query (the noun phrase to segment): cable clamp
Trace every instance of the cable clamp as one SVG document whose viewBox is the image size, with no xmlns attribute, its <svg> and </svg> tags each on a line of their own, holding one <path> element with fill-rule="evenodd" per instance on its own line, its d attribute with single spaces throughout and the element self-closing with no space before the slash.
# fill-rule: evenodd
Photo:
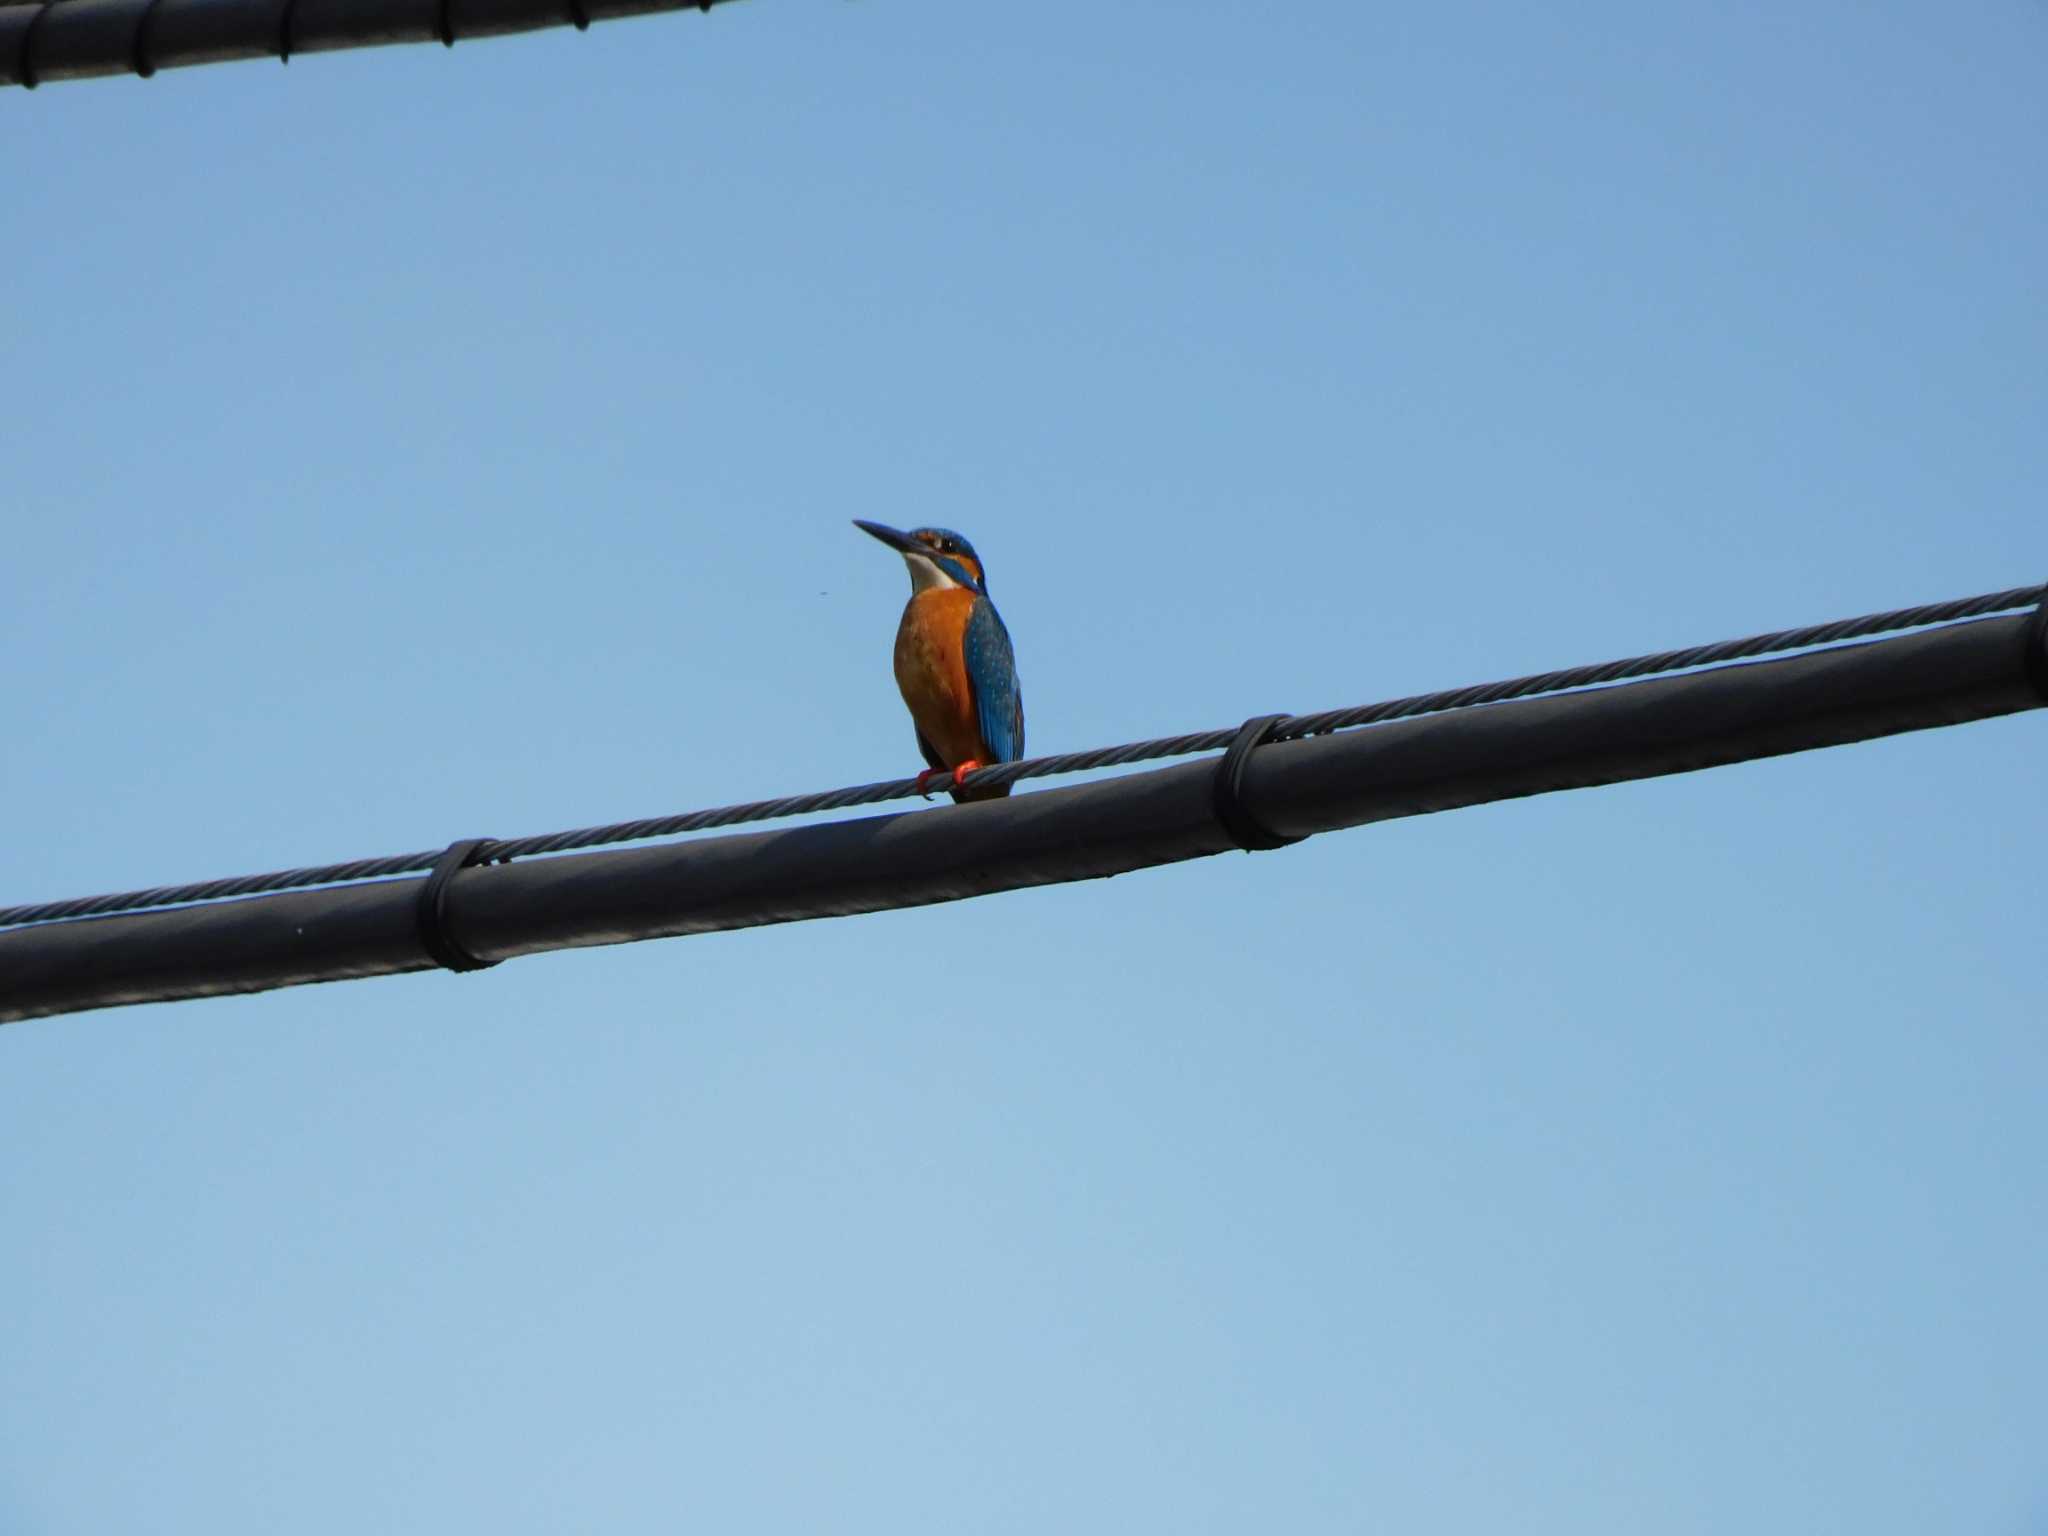
<svg viewBox="0 0 2048 1536">
<path fill-rule="evenodd" d="M 422 947 L 437 964 L 452 971 L 465 972 L 488 968 L 499 962 L 481 959 L 455 938 L 447 926 L 446 897 L 454 875 L 466 867 L 492 862 L 489 850 L 495 845 L 492 839 L 478 838 L 455 841 L 443 852 L 420 889 L 416 907 L 417 928 Z M 509 862 L 508 856 L 497 862 Z"/>
<path fill-rule="evenodd" d="M 37 33 L 56 0 L 44 0 L 22 32 L 16 61 L 15 78 L 25 89 L 34 90 L 39 84 L 35 66 L 34 51 Z"/>
<path fill-rule="evenodd" d="M 1271 830 L 1246 806 L 1242 798 L 1242 779 L 1252 751 L 1269 739 L 1279 724 L 1291 718 L 1283 713 L 1247 719 L 1219 761 L 1212 782 L 1212 799 L 1215 815 L 1236 846 L 1245 851 L 1266 851 L 1281 848 L 1303 840 L 1297 836 L 1283 836 Z"/>
<path fill-rule="evenodd" d="M 147 0 L 137 22 L 131 54 L 131 67 L 137 76 L 145 80 L 151 78 L 156 71 L 152 47 L 152 29 L 155 13 L 161 0 Z"/>
<path fill-rule="evenodd" d="M 277 47 L 278 56 L 281 64 L 288 64 L 293 51 L 295 11 L 297 0 L 285 0 L 279 13 Z"/>
</svg>

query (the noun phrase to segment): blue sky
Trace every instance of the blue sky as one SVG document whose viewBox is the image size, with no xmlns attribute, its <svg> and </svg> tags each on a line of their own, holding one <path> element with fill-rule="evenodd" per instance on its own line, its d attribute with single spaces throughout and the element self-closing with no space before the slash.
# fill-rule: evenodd
<svg viewBox="0 0 2048 1536">
<path fill-rule="evenodd" d="M 7 903 L 526 833 L 898 775 L 918 766 L 887 664 L 904 574 L 849 518 L 958 526 L 979 545 L 1020 654 L 1034 751 L 1096 746 L 1993 589 L 2045 577 L 2048 14 L 2039 4 L 1525 8 L 758 1 L 486 44 L 367 51 L 0 93 L 8 155 L 1 642 L 12 662 Z M 1289 849 L 961 905 L 0 1029 L 0 1530 L 840 1530 L 2048 1531 L 2048 1172 L 2039 927 L 2046 717 L 2033 715 L 1767 763 L 1385 825 Z"/>
</svg>

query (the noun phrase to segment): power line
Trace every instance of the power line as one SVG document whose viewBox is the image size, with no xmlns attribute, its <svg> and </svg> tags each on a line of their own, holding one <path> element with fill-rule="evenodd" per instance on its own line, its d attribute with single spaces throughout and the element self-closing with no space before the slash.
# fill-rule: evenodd
<svg viewBox="0 0 2048 1536">
<path fill-rule="evenodd" d="M 1224 777 L 1209 760 L 994 801 L 669 844 L 440 870 L 434 880 L 383 880 L 0 931 L 0 1022 L 92 1008 L 501 961 L 548 950 L 870 912 L 1116 874 L 1244 847 L 1233 826 L 1250 825 L 1282 843 L 1345 827 L 1539 793 L 1650 777 L 2031 710 L 2048 703 L 2048 602 L 2028 614 L 1962 620 L 1889 638 L 1575 692 L 1552 693 L 1261 745 Z"/>
<path fill-rule="evenodd" d="M 1530 697 L 2024 608 L 2042 601 L 2048 586 L 2032 586 L 1532 675 L 1303 716 L 1280 717 L 1265 740 L 1292 740 L 1365 725 Z M 902 799 L 918 793 L 916 779 L 895 780 L 508 840 L 484 840 L 472 862 L 480 863 L 564 852 Z M 424 872 L 434 868 L 443 850 L 431 850 L 98 896 L 0 908 L 0 928 Z M 968 775 L 967 785 L 999 784 L 1218 750 L 1231 745 L 1237 726 L 997 765 Z"/>
<path fill-rule="evenodd" d="M 582 31 L 595 21 L 687 9 L 704 11 L 729 0 L 381 0 L 375 5 L 318 0 L 41 0 L 37 3 L 0 5 L 0 86 L 19 85 L 32 89 L 44 82 L 131 73 L 145 79 L 164 68 L 271 56 L 286 61 L 299 54 L 387 44 L 437 42 L 452 48 L 457 41 L 570 25 Z"/>
</svg>

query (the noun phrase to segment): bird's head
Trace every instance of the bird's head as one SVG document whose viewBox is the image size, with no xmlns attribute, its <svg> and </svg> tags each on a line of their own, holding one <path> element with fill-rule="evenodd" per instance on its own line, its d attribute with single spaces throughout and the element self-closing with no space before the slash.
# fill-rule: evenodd
<svg viewBox="0 0 2048 1536">
<path fill-rule="evenodd" d="M 910 573 L 914 592 L 934 587 L 959 586 L 987 596 L 985 569 L 969 540 L 952 530 L 930 527 L 915 529 L 906 533 L 875 522 L 854 519 L 856 526 L 902 554 Z"/>
</svg>

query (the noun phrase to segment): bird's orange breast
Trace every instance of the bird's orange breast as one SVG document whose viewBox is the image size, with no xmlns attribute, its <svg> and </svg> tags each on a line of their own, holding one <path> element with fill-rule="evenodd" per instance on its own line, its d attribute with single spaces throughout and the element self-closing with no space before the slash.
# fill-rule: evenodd
<svg viewBox="0 0 2048 1536">
<path fill-rule="evenodd" d="M 936 588 L 915 594 L 906 605 L 895 642 L 894 669 L 899 689 L 920 732 L 949 767 L 977 757 L 986 761 L 989 755 L 980 739 L 976 707 L 965 661 L 964 636 L 977 596 L 963 587 Z"/>
</svg>

